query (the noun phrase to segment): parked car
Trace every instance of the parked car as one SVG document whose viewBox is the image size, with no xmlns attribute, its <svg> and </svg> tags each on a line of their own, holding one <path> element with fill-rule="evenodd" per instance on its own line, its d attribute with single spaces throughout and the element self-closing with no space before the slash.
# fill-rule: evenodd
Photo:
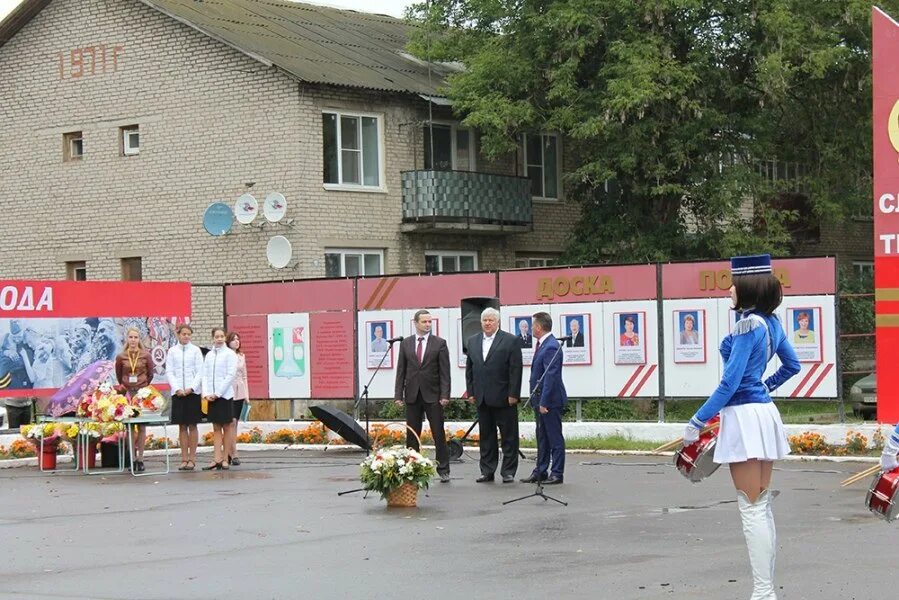
<svg viewBox="0 0 899 600">
<path fill-rule="evenodd" d="M 876 380 L 875 373 L 872 373 L 855 382 L 850 389 L 850 400 L 852 404 L 853 414 L 864 419 L 873 419 L 876 415 Z"/>
</svg>

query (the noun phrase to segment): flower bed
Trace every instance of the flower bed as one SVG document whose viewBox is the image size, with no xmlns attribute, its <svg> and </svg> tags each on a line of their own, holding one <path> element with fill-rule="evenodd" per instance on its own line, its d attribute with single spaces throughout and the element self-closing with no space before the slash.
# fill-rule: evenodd
<svg viewBox="0 0 899 600">
<path fill-rule="evenodd" d="M 880 453 L 883 448 L 885 439 L 883 433 L 878 429 L 873 433 L 870 445 L 867 437 L 861 433 L 850 429 L 846 433 L 843 444 L 828 444 L 820 433 L 807 431 L 797 435 L 791 435 L 788 439 L 792 454 L 818 456 L 866 456 Z"/>
</svg>

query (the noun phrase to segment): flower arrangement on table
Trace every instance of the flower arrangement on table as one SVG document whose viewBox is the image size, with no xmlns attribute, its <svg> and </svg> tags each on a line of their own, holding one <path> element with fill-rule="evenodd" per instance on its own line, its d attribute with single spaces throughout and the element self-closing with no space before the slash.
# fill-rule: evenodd
<svg viewBox="0 0 899 600">
<path fill-rule="evenodd" d="M 151 384 L 140 389 L 131 400 L 144 411 L 157 413 L 162 410 L 164 402 L 164 396 Z"/>
<path fill-rule="evenodd" d="M 92 393 L 85 395 L 79 404 L 76 414 L 81 417 L 88 417 L 96 421 L 103 423 L 117 422 L 141 415 L 141 408 L 130 403 L 128 398 L 120 393 L 109 382 L 104 382 Z"/>
<path fill-rule="evenodd" d="M 394 446 L 377 450 L 361 463 L 360 479 L 364 489 L 380 492 L 382 499 L 388 499 L 388 505 L 414 506 L 416 490 L 428 487 L 431 478 L 437 474 L 434 463 L 415 450 L 402 446 Z"/>
<path fill-rule="evenodd" d="M 66 435 L 67 424 L 51 422 L 24 425 L 20 426 L 20 434 L 38 448 L 43 438 L 45 444 L 55 444 L 62 440 Z M 77 424 L 76 426 L 76 436 L 77 434 Z"/>
</svg>

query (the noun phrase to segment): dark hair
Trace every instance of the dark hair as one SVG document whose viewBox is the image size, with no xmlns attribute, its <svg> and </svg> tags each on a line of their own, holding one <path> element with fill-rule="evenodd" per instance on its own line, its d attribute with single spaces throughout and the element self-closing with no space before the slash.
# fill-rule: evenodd
<svg viewBox="0 0 899 600">
<path fill-rule="evenodd" d="M 635 325 L 635 319 L 630 315 L 626 315 L 624 319 L 624 323 L 629 322 Z"/>
<path fill-rule="evenodd" d="M 185 329 L 189 330 L 193 334 L 193 330 L 191 326 L 187 324 L 182 324 L 178 326 L 176 333 L 179 334 Z"/>
<path fill-rule="evenodd" d="M 532 323 L 540 326 L 543 331 L 547 333 L 552 331 L 552 319 L 550 315 L 546 312 L 539 312 L 532 315 Z"/>
<path fill-rule="evenodd" d="M 222 327 L 214 327 L 211 332 L 211 336 L 214 338 L 217 332 L 221 331 L 223 334 L 227 334 L 226 330 Z"/>
<path fill-rule="evenodd" d="M 737 276 L 733 278 L 733 283 L 736 293 L 736 304 L 734 308 L 739 311 L 744 311 L 752 309 L 770 316 L 781 303 L 783 298 L 781 282 L 772 274 L 764 273 Z"/>
<path fill-rule="evenodd" d="M 230 349 L 230 344 L 234 339 L 238 339 L 240 342 L 240 335 L 236 332 L 232 331 L 227 334 L 226 339 L 226 344 Z M 234 351 L 239 354 L 243 354 L 242 349 L 242 344 Z"/>
<path fill-rule="evenodd" d="M 419 318 L 424 315 L 428 315 L 430 314 L 428 310 L 427 310 L 421 309 L 423 310 L 419 310 L 415 313 L 413 318 L 415 323 L 419 322 Z"/>
</svg>

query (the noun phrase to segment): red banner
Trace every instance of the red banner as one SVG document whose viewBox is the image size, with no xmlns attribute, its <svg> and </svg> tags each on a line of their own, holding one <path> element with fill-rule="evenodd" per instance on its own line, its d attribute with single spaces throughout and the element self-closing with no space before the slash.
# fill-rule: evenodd
<svg viewBox="0 0 899 600">
<path fill-rule="evenodd" d="M 342 313 L 315 313 L 310 315 L 311 338 L 314 350 L 311 354 L 311 393 L 313 398 L 352 398 L 354 394 L 354 350 L 353 341 L 354 315 L 350 312 Z"/>
<path fill-rule="evenodd" d="M 731 284 L 730 263 L 726 261 L 710 262 L 676 263 L 662 265 L 662 289 L 664 298 L 694 298 L 729 297 Z M 775 259 L 772 263 L 775 275 L 781 280 L 784 295 L 833 295 L 836 289 L 836 263 L 833 257 L 815 258 Z"/>
<path fill-rule="evenodd" d="M 656 265 L 645 265 L 623 266 L 577 267 L 554 269 L 510 271 L 500 272 L 500 300 L 503 305 L 515 305 L 655 299 L 657 294 Z"/>
<path fill-rule="evenodd" d="M 154 364 L 153 384 L 165 388 L 164 368 L 167 349 L 177 342 L 175 330 L 178 323 L 188 320 L 191 314 L 191 287 L 189 283 L 144 282 L 4 281 L 0 282 L 0 396 L 47 396 L 53 394 L 86 366 L 101 360 L 113 360 L 123 347 L 125 332 L 132 328 L 136 329 Z"/>
<path fill-rule="evenodd" d="M 896 347 L 899 343 L 899 63 L 895 60 L 899 53 L 899 24 L 876 7 L 872 11 L 873 49 L 873 163 L 874 167 L 873 198 L 875 259 L 877 414 L 878 421 L 892 423 L 899 421 L 899 372 L 894 368 Z"/>
<path fill-rule="evenodd" d="M 492 273 L 469 273 L 461 274 L 424 275 L 370 278 L 360 279 L 358 283 L 358 310 L 438 308 L 459 307 L 462 298 L 483 296 L 492 297 L 496 294 L 496 275 Z"/>
<path fill-rule="evenodd" d="M 241 348 L 246 358 L 249 394 L 251 399 L 260 398 L 267 398 L 269 394 L 268 329 L 266 316 L 232 316 L 227 318 L 227 326 L 229 330 L 240 334 Z"/>
<path fill-rule="evenodd" d="M 191 314 L 191 288 L 189 283 L 98 281 L 85 282 L 67 281 L 20 281 L 0 280 L 0 318 L 51 318 L 96 316 L 115 317 L 148 316 L 171 317 L 183 317 Z"/>
<path fill-rule="evenodd" d="M 352 279 L 322 280 L 227 285 L 225 289 L 225 307 L 227 315 L 257 315 L 344 310 L 352 310 L 354 305 L 354 287 Z"/>
</svg>

